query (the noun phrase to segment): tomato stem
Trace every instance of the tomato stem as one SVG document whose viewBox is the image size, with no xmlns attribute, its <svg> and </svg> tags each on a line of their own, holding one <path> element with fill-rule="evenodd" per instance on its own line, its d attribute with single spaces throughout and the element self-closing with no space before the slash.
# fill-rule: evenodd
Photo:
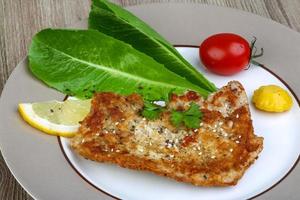
<svg viewBox="0 0 300 200">
<path fill-rule="evenodd" d="M 263 56 L 264 52 L 264 49 L 262 48 L 261 47 L 260 52 L 259 54 L 256 54 L 256 50 L 255 49 L 255 53 L 251 56 L 251 59 L 256 58 Z M 254 48 L 256 49 L 256 47 Z"/>
<path fill-rule="evenodd" d="M 263 56 L 264 52 L 264 50 L 265 49 L 261 48 L 259 53 L 257 55 L 257 49 L 255 45 L 255 44 L 257 40 L 258 39 L 254 36 L 252 37 L 255 38 L 251 41 L 250 45 L 250 49 L 249 64 L 246 69 L 246 70 L 249 69 L 251 64 L 254 64 L 259 66 L 263 66 L 264 65 L 254 60 L 255 58 L 259 58 L 259 57 Z"/>
<path fill-rule="evenodd" d="M 251 63 L 261 67 L 265 66 L 264 65 L 254 60 L 252 60 Z M 249 67 L 247 69 L 251 66 L 249 64 Z"/>
<path fill-rule="evenodd" d="M 256 55 L 257 49 L 255 45 L 255 44 L 257 40 L 258 39 L 254 36 L 253 36 L 254 38 L 251 42 L 250 47 L 251 51 L 250 52 L 250 60 L 254 58 L 257 58 L 263 56 L 264 52 L 264 49 L 262 48 L 261 47 L 260 52 L 261 53 L 257 54 Z"/>
<path fill-rule="evenodd" d="M 254 36 L 252 37 L 255 39 L 252 40 L 250 44 L 251 54 L 252 56 L 252 51 L 255 46 L 255 44 L 257 40 L 258 39 Z"/>
</svg>

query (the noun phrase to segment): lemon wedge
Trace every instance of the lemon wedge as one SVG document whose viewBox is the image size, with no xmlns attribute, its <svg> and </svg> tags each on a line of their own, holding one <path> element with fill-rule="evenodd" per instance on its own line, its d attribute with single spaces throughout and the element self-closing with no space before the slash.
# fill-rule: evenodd
<svg viewBox="0 0 300 200">
<path fill-rule="evenodd" d="M 79 127 L 79 122 L 83 120 L 85 116 L 89 113 L 91 104 L 89 100 L 72 100 L 74 99 L 61 102 L 57 101 L 53 101 L 32 103 L 23 103 L 19 104 L 18 109 L 20 114 L 25 121 L 33 127 L 42 131 L 48 134 L 53 135 L 66 137 L 70 137 L 74 136 L 77 131 Z"/>
<path fill-rule="evenodd" d="M 262 86 L 258 89 L 254 91 L 254 94 L 252 98 L 252 101 L 257 108 L 264 111 L 273 112 L 283 112 L 288 110 L 292 107 L 293 103 L 292 99 L 288 92 L 282 88 L 278 86 L 274 85 L 268 85 L 266 86 Z"/>
</svg>

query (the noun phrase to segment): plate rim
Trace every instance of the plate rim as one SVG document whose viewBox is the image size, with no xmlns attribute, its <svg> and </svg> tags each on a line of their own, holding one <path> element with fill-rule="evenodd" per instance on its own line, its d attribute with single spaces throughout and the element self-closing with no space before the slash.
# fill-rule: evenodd
<svg viewBox="0 0 300 200">
<path fill-rule="evenodd" d="M 117 197 L 110 193 L 102 189 L 94 184 L 89 180 L 81 173 L 79 171 L 70 160 L 65 151 L 60 136 L 57 136 L 57 139 L 61 152 L 66 160 L 67 162 L 80 178 L 82 179 L 91 186 L 100 192 L 112 198 L 117 200 L 121 200 L 121 198 Z M 269 187 L 263 191 L 247 199 L 247 200 L 251 200 L 256 198 L 266 193 L 274 188 L 279 185 L 282 181 L 288 177 L 298 164 L 300 160 L 300 154 L 299 154 L 297 159 L 289 170 L 285 173 L 283 177 Z M 277 74 L 264 65 L 262 64 L 260 67 L 268 72 L 272 75 L 276 77 L 279 81 L 285 85 L 291 93 L 295 99 L 298 106 L 300 109 L 300 99 L 289 85 Z M 199 48 L 199 46 L 195 45 L 175 44 L 172 46 L 176 47 L 185 48 Z M 65 100 L 67 96 L 63 99 Z"/>
</svg>

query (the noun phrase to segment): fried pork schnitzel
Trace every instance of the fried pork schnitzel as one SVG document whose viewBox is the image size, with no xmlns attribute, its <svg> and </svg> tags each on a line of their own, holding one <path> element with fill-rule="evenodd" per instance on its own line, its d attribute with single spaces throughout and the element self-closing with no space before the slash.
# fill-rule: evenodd
<svg viewBox="0 0 300 200">
<path fill-rule="evenodd" d="M 151 121 L 144 118 L 140 114 L 144 105 L 142 97 L 136 94 L 125 96 L 112 93 L 98 93 L 93 96 L 91 110 L 87 117 L 82 121 L 78 134 L 72 139 L 71 144 L 74 150 L 87 159 L 102 162 L 114 163 L 122 167 L 139 170 L 146 170 L 184 182 L 200 186 L 228 186 L 237 184 L 247 169 L 255 160 L 263 147 L 263 138 L 255 135 L 253 129 L 246 93 L 239 82 L 233 81 L 209 96 L 206 100 L 194 92 L 190 91 L 181 96 L 173 94 L 164 112 L 160 115 L 159 119 Z M 198 129 L 189 129 L 184 126 L 174 127 L 170 121 L 170 114 L 172 110 L 187 110 L 193 101 L 200 107 L 203 117 Z"/>
</svg>

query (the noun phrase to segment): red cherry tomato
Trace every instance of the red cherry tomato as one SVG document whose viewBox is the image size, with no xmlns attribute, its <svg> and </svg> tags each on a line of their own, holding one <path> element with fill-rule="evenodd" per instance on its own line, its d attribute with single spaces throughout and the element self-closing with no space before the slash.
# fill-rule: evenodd
<svg viewBox="0 0 300 200">
<path fill-rule="evenodd" d="M 209 70 L 217 74 L 224 75 L 231 75 L 236 73 L 246 68 L 249 64 L 251 56 L 251 49 L 249 44 L 247 40 L 238 35 L 230 33 L 219 33 L 221 34 L 216 34 L 209 37 L 200 45 L 199 52 L 201 60 L 204 66 Z"/>
</svg>

